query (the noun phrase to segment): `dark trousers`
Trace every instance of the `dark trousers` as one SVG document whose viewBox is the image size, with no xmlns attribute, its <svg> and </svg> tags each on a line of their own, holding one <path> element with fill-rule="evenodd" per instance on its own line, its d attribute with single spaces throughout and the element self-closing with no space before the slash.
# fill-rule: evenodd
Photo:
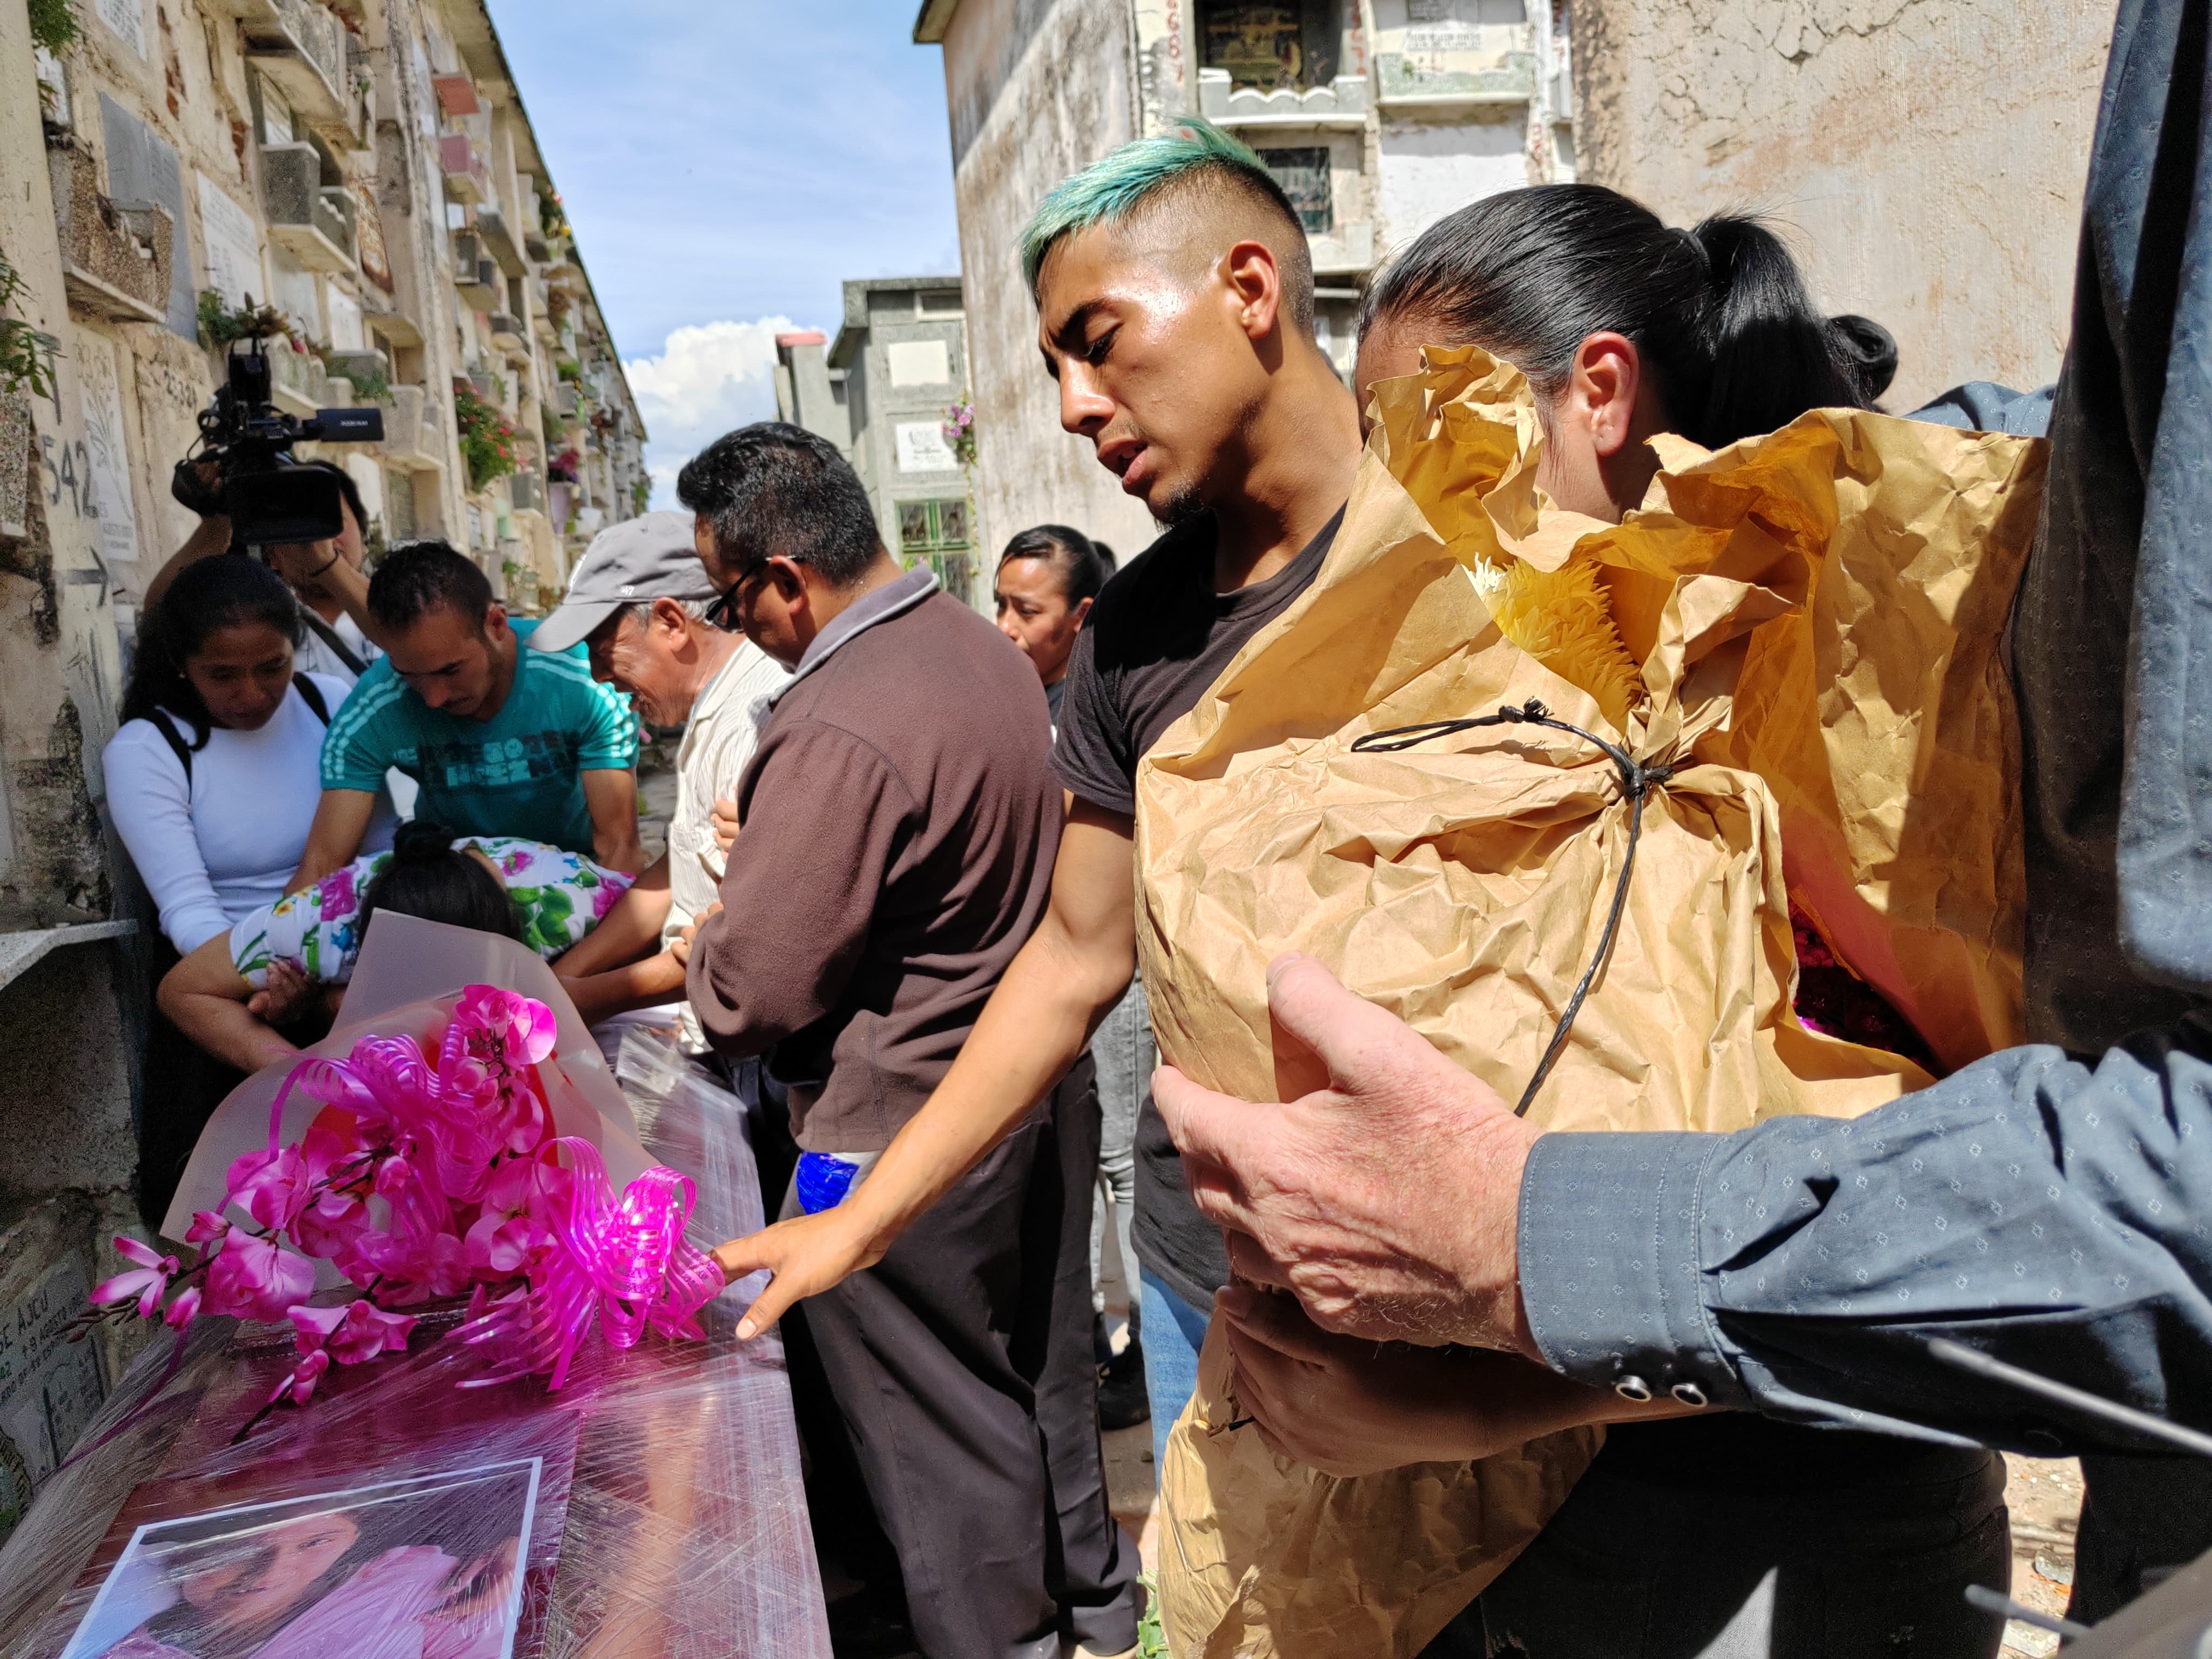
<svg viewBox="0 0 2212 1659">
<path fill-rule="evenodd" d="M 2154 1455 L 2086 1455 L 2081 1460 L 2086 1487 L 2069 1616 L 2082 1624 L 2100 1622 L 2148 1589 L 2145 1575 L 2186 1564 L 2212 1546 L 2212 1468 L 2201 1460 Z"/>
<path fill-rule="evenodd" d="M 898 1557 L 913 1634 L 927 1659 L 1055 1659 L 1062 1636 L 1111 1654 L 1136 1642 L 1135 1554 L 1111 1516 L 1105 1492 L 1091 1335 L 1089 1237 L 1101 1118 L 1087 1055 L 1041 1108 L 900 1237 L 876 1266 L 801 1305 L 800 1312 L 843 1419 L 876 1513 Z"/>
<path fill-rule="evenodd" d="M 142 1106 L 137 1127 L 138 1163 L 137 1179 L 141 1220 L 156 1237 L 198 1140 L 216 1107 L 246 1075 L 202 1051 L 162 1014 L 149 995 L 141 1077 Z M 166 937 L 155 933 L 149 951 L 149 985 L 155 988 L 180 958 Z"/>
<path fill-rule="evenodd" d="M 2000 1645 L 2002 1620 L 1968 1607 L 1962 1592 L 1972 1583 L 2003 1591 L 2010 1581 L 2009 1536 L 2001 1461 L 1986 1452 L 1950 1461 L 1949 1479 L 1907 1478 L 1803 1492 L 1706 1492 L 1607 1477 L 1595 1465 L 1541 1534 L 1476 1603 L 1494 1653 L 1563 1659 L 1990 1659 Z"/>
</svg>

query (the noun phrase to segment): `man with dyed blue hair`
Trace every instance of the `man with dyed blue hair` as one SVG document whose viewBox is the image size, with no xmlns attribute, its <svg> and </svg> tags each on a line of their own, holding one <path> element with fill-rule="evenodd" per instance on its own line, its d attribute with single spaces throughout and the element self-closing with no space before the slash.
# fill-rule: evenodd
<svg viewBox="0 0 2212 1659">
<path fill-rule="evenodd" d="M 1176 131 L 1127 143 L 1091 167 L 1064 180 L 1046 196 L 1024 230 L 1022 243 L 1023 270 L 1034 299 L 1040 299 L 1041 272 L 1048 254 L 1067 236 L 1103 225 L 1116 226 L 1125 237 L 1148 232 L 1148 251 L 1160 262 L 1194 275 L 1207 262 L 1219 239 L 1205 232 L 1245 210 L 1249 230 L 1267 244 L 1281 271 L 1285 306 L 1295 327 L 1310 336 L 1315 315 L 1310 251 L 1297 210 L 1254 151 L 1211 123 L 1195 118 Z"/>
<path fill-rule="evenodd" d="M 1104 586 L 1071 656 L 1053 765 L 1072 799 L 1045 920 L 1005 975 L 945 1079 L 845 1202 L 721 1250 L 735 1273 L 766 1266 L 776 1274 L 750 1318 L 758 1326 L 868 1264 L 1031 1109 L 1080 1056 L 1091 1031 L 1121 998 L 1134 973 L 1133 783 L 1139 759 L 1200 697 L 1243 644 L 1310 585 L 1338 529 L 1362 447 L 1354 399 L 1314 338 L 1311 258 L 1297 213 L 1252 152 L 1201 121 L 1124 146 L 1049 193 L 1024 235 L 1021 258 L 1039 311 L 1039 349 L 1060 388 L 1061 421 L 1168 530 Z M 1156 1455 L 1194 1386 L 1197 1349 L 1230 1267 L 1220 1232 L 1193 1207 L 1173 1143 L 1148 1098 L 1139 1123 L 1135 1234 Z"/>
</svg>

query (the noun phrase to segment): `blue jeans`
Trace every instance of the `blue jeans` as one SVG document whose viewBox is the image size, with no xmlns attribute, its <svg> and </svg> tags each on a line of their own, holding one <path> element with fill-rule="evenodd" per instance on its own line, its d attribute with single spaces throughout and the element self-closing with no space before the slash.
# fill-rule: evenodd
<svg viewBox="0 0 2212 1659">
<path fill-rule="evenodd" d="M 1195 1391 L 1198 1355 L 1210 1322 L 1210 1315 L 1190 1305 L 1148 1268 L 1140 1268 L 1144 1364 L 1154 1446 L 1156 1475 L 1164 1464 L 1168 1434 Z"/>
</svg>

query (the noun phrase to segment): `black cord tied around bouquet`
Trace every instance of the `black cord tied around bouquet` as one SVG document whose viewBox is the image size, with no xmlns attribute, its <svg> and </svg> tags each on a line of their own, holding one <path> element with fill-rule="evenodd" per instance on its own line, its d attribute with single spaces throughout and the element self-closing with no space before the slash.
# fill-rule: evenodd
<svg viewBox="0 0 2212 1659">
<path fill-rule="evenodd" d="M 1504 706 L 1491 715 L 1421 723 L 1372 732 L 1354 740 L 1351 746 L 1354 752 L 1400 753 L 1435 738 L 1472 730 L 1506 725 L 1533 725 L 1571 734 L 1597 747 L 1615 767 L 1629 807 L 1628 839 L 1607 915 L 1595 953 L 1569 1000 L 1545 1051 L 1514 1111 L 1524 1116 L 1565 1047 L 1583 1002 L 1610 957 L 1624 913 L 1638 841 L 1644 805 L 1651 788 L 1674 775 L 1675 765 L 1641 763 L 1623 748 L 1589 731 L 1554 717 L 1539 700 L 1532 698 L 1520 707 Z"/>
</svg>

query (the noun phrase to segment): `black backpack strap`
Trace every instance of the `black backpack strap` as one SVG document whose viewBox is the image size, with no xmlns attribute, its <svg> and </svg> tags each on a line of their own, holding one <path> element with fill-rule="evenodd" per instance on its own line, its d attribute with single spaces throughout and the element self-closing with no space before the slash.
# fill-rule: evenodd
<svg viewBox="0 0 2212 1659">
<path fill-rule="evenodd" d="M 330 725 L 331 715 L 322 691 L 307 673 L 301 672 L 294 675 L 294 684 L 310 709 L 326 727 Z"/>
<path fill-rule="evenodd" d="M 333 627 L 303 603 L 299 607 L 301 617 L 307 627 L 318 636 L 348 670 L 358 677 L 367 672 L 368 665 L 349 648 Z"/>
<path fill-rule="evenodd" d="M 182 766 L 189 793 L 192 771 L 192 749 L 186 743 L 165 710 L 157 708 L 150 711 L 149 719 L 173 751 Z"/>
</svg>

